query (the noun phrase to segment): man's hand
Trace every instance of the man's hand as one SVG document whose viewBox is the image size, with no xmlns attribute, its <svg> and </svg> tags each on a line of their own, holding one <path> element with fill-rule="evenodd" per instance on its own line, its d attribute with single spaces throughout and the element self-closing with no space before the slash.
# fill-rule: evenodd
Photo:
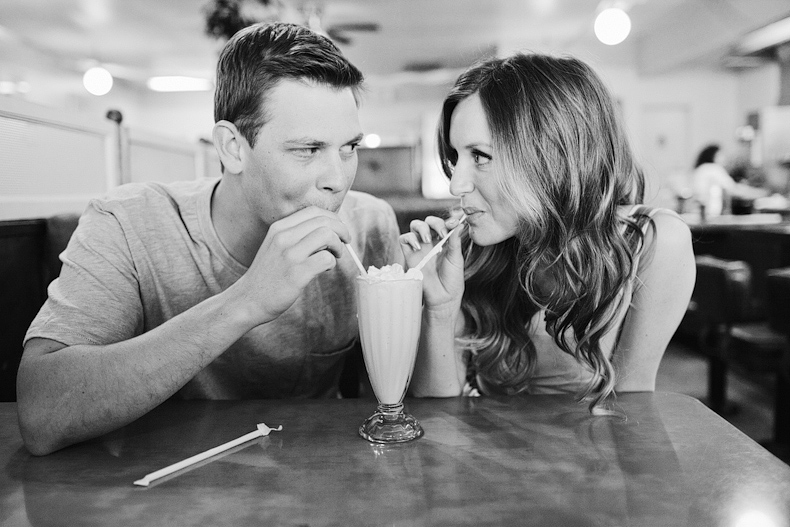
<svg viewBox="0 0 790 527">
<path fill-rule="evenodd" d="M 275 319 L 293 304 L 307 284 L 318 275 L 335 267 L 338 259 L 345 254 L 344 243 L 350 241 L 350 234 L 347 228 L 334 213 L 312 206 L 301 210 L 272 224 L 247 273 L 233 285 L 243 295 L 259 323 L 264 323 Z"/>
</svg>

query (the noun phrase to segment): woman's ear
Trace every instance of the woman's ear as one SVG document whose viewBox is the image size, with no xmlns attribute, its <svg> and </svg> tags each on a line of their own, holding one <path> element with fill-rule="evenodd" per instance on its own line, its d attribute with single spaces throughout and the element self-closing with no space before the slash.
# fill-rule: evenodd
<svg viewBox="0 0 790 527">
<path fill-rule="evenodd" d="M 238 174 L 243 170 L 244 158 L 243 146 L 247 142 L 232 122 L 221 120 L 215 123 L 212 134 L 214 145 L 225 172 L 233 174 Z"/>
</svg>

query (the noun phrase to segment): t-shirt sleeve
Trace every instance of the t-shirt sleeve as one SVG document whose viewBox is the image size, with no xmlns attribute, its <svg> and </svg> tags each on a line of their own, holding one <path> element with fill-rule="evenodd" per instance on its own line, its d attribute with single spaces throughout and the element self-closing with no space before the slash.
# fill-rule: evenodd
<svg viewBox="0 0 790 527">
<path fill-rule="evenodd" d="M 60 276 L 51 283 L 48 289 L 48 298 L 29 328 L 24 341 L 38 337 L 55 340 L 68 346 L 78 344 L 108 344 L 125 340 L 142 333 L 143 313 L 136 270 L 122 226 L 115 214 L 104 208 L 101 202 L 92 201 L 80 219 L 78 226 L 67 247 L 60 257 L 63 263 Z"/>
</svg>

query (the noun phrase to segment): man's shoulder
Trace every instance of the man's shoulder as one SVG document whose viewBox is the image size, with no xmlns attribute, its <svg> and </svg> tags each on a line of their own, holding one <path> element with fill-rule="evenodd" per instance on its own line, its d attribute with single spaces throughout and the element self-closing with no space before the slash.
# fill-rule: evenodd
<svg viewBox="0 0 790 527">
<path fill-rule="evenodd" d="M 167 183 L 148 182 L 142 183 L 128 183 L 115 188 L 102 197 L 91 200 L 90 207 L 105 212 L 115 213 L 123 211 L 131 213 L 143 211 L 147 213 L 153 211 L 174 208 L 179 208 L 182 204 L 193 200 L 202 193 L 207 191 L 207 187 L 215 184 L 215 180 L 206 180 L 202 179 Z"/>
</svg>

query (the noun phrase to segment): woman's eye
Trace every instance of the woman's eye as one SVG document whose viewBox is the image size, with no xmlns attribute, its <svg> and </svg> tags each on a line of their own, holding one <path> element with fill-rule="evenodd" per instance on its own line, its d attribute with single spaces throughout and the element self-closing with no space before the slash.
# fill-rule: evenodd
<svg viewBox="0 0 790 527">
<path fill-rule="evenodd" d="M 472 152 L 472 158 L 474 162 L 477 166 L 481 166 L 489 164 L 491 161 L 491 157 L 488 155 L 481 152 Z"/>
</svg>

